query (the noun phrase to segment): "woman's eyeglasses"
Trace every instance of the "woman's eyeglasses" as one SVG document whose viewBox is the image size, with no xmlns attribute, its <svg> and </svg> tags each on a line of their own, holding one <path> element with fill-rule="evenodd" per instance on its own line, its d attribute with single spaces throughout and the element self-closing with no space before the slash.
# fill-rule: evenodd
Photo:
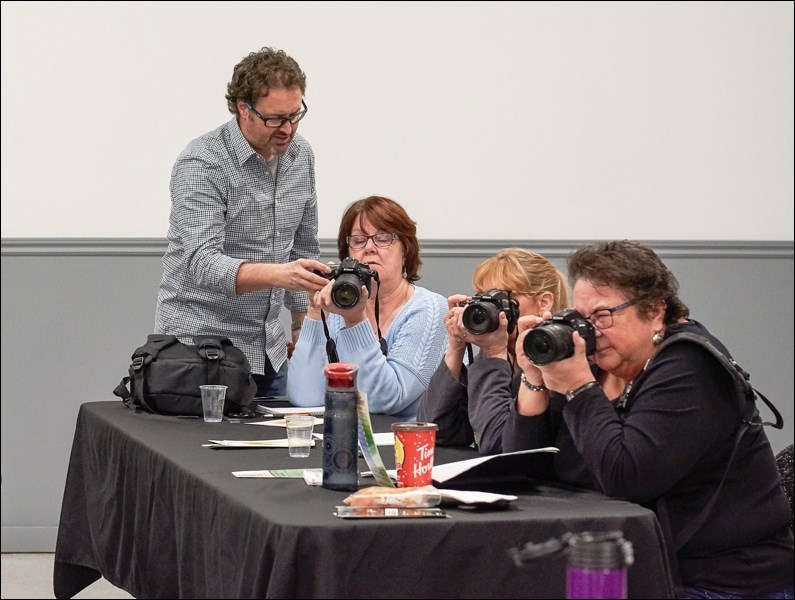
<svg viewBox="0 0 795 600">
<path fill-rule="evenodd" d="M 596 329 L 604 330 L 610 328 L 613 324 L 613 314 L 628 307 L 633 305 L 636 301 L 632 300 L 611 308 L 599 309 L 586 318 L 593 324 Z"/>
<path fill-rule="evenodd" d="M 372 240 L 377 247 L 384 248 L 389 247 L 399 236 L 394 233 L 378 233 L 368 236 L 358 235 L 354 235 L 346 237 L 346 242 L 351 249 L 360 249 L 365 247 L 368 240 Z"/>
</svg>

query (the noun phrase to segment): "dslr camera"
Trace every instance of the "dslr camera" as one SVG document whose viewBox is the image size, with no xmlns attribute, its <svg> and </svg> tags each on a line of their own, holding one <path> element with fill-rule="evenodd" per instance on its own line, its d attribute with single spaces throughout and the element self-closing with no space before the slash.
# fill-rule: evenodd
<svg viewBox="0 0 795 600">
<path fill-rule="evenodd" d="M 458 306 L 466 306 L 462 318 L 464 327 L 473 334 L 485 334 L 496 330 L 499 326 L 499 316 L 501 312 L 506 315 L 508 323 L 507 331 L 510 335 L 515 329 L 519 316 L 519 306 L 518 301 L 510 296 L 510 292 L 498 289 L 492 289 L 487 292 L 475 295 L 468 301 L 461 302 Z"/>
<path fill-rule="evenodd" d="M 527 358 L 537 365 L 544 365 L 570 357 L 574 352 L 574 345 L 572 336 L 575 331 L 585 340 L 587 356 L 593 354 L 596 349 L 595 329 L 591 322 L 583 317 L 576 309 L 564 309 L 554 314 L 550 320 L 545 321 L 534 328 L 525 336 L 523 343 L 523 349 Z"/>
<path fill-rule="evenodd" d="M 328 273 L 319 273 L 323 278 L 335 280 L 331 293 L 332 300 L 337 307 L 344 309 L 356 306 L 361 298 L 361 286 L 364 285 L 369 295 L 371 288 L 371 281 L 374 277 L 378 282 L 377 272 L 370 269 L 368 263 L 361 263 L 355 258 L 347 257 L 338 265 L 329 265 L 332 270 Z"/>
</svg>

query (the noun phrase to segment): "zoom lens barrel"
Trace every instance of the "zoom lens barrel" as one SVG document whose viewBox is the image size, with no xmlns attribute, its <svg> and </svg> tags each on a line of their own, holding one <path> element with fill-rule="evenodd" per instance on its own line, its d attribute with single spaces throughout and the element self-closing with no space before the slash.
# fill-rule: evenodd
<svg viewBox="0 0 795 600">
<path fill-rule="evenodd" d="M 494 303 L 488 302 L 474 302 L 466 306 L 462 316 L 462 321 L 465 328 L 473 334 L 477 335 L 491 332 L 496 330 L 499 326 L 500 321 L 499 318 L 500 310 Z"/>
<path fill-rule="evenodd" d="M 544 365 L 570 357 L 575 352 L 572 338 L 573 328 L 563 323 L 556 323 L 547 321 L 531 330 L 525 337 L 523 343 L 523 349 L 526 357 L 536 365 Z"/>
<path fill-rule="evenodd" d="M 350 273 L 342 273 L 336 280 L 331 292 L 332 300 L 336 306 L 343 309 L 352 307 L 357 305 L 361 298 L 361 290 L 362 282 L 356 274 Z"/>
</svg>

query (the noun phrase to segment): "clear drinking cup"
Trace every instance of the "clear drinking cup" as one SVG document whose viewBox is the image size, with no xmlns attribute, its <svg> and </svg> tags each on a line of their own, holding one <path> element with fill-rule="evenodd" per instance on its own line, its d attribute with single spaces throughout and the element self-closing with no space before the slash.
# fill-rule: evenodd
<svg viewBox="0 0 795 600">
<path fill-rule="evenodd" d="M 310 454 L 310 449 L 312 442 L 312 435 L 315 419 L 313 415 L 297 414 L 295 415 L 287 415 L 285 418 L 289 452 L 289 456 L 294 457 L 308 457 Z"/>
<path fill-rule="evenodd" d="M 200 385 L 202 398 L 203 414 L 205 422 L 221 422 L 223 417 L 223 412 L 225 401 L 225 397 L 227 386 L 223 385 Z"/>
</svg>

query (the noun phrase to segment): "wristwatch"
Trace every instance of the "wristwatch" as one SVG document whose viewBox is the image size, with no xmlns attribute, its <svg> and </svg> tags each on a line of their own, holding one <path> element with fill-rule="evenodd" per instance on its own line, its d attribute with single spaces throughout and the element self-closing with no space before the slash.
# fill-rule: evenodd
<svg viewBox="0 0 795 600">
<path fill-rule="evenodd" d="M 293 321 L 291 324 L 291 331 L 294 331 L 302 328 L 302 321 Z"/>
<path fill-rule="evenodd" d="M 597 381 L 593 380 L 586 383 L 573 390 L 569 391 L 565 394 L 567 401 L 573 400 L 576 396 L 585 391 L 593 387 L 598 385 Z"/>
</svg>

